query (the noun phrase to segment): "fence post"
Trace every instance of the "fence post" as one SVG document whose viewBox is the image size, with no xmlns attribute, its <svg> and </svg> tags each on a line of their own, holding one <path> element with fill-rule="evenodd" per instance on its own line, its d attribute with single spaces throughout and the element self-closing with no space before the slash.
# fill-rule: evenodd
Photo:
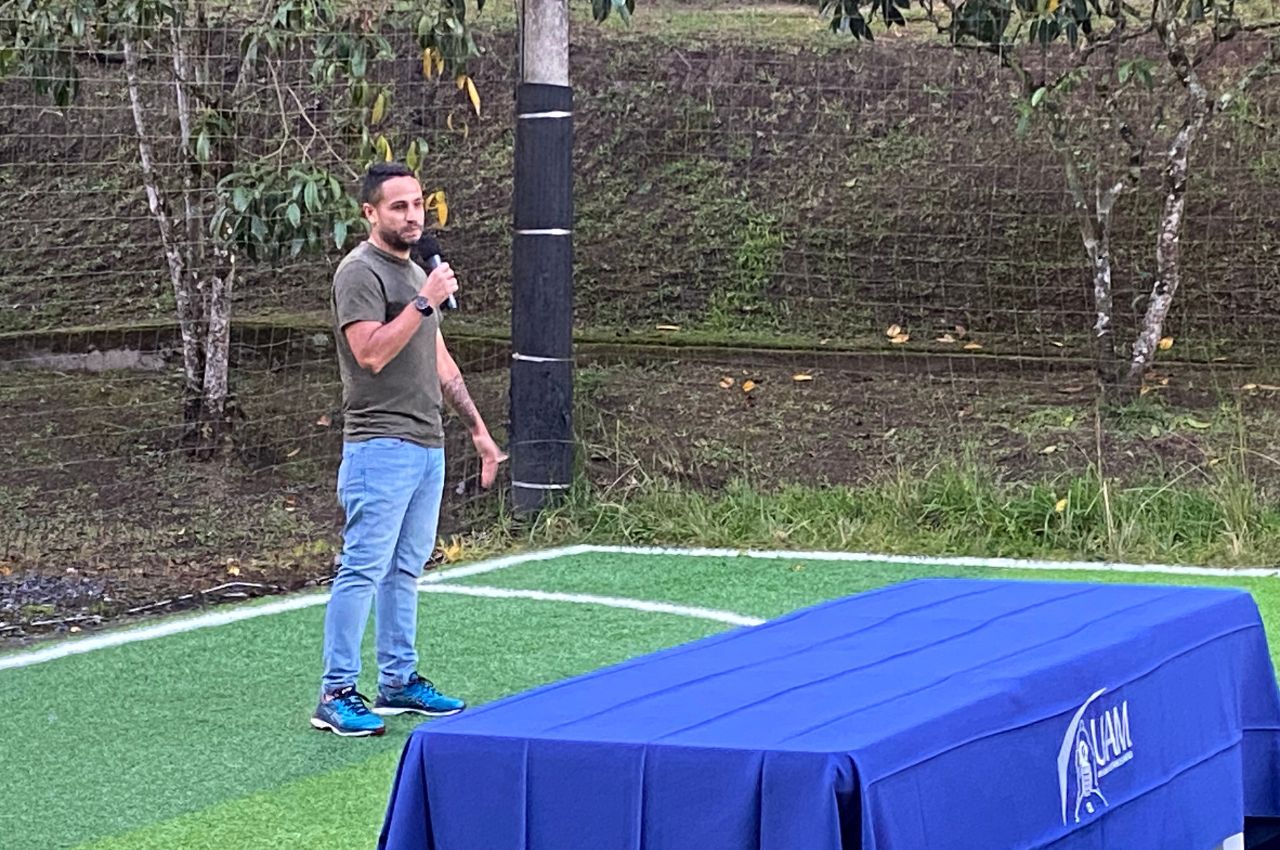
<svg viewBox="0 0 1280 850">
<path fill-rule="evenodd" d="M 572 423 L 573 393 L 572 332 L 573 314 L 572 249 L 573 202 L 572 191 L 572 95 L 568 75 L 569 12 L 565 0 L 530 0 L 522 5 L 514 169 L 512 280 L 512 351 L 510 406 L 513 503 L 517 514 L 535 513 L 571 484 L 574 449 Z"/>
</svg>

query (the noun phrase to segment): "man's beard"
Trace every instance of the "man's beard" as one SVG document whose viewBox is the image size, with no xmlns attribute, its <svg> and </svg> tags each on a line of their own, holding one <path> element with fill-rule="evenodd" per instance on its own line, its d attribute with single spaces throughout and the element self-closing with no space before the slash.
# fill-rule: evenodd
<svg viewBox="0 0 1280 850">
<path fill-rule="evenodd" d="M 407 240 L 399 231 L 391 230 L 383 228 L 379 228 L 379 234 L 383 242 L 396 251 L 408 251 L 417 240 L 416 237 L 412 242 Z"/>
</svg>

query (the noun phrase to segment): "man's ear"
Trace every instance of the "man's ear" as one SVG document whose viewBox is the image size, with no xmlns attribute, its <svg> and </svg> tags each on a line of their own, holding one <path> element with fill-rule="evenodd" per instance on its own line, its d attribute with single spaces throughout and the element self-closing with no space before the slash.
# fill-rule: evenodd
<svg viewBox="0 0 1280 850">
<path fill-rule="evenodd" d="M 375 212 L 373 205 L 364 202 L 361 206 L 362 212 L 364 216 L 369 222 L 373 222 L 373 216 Z"/>
</svg>

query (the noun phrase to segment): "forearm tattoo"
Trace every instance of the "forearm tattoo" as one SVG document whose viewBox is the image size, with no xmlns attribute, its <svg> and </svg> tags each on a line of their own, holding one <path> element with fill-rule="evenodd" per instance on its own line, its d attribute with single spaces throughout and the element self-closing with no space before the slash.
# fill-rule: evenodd
<svg viewBox="0 0 1280 850">
<path fill-rule="evenodd" d="M 463 377 L 460 375 L 442 385 L 442 394 L 445 400 L 469 431 L 474 431 L 481 421 L 479 413 L 466 387 Z"/>
</svg>

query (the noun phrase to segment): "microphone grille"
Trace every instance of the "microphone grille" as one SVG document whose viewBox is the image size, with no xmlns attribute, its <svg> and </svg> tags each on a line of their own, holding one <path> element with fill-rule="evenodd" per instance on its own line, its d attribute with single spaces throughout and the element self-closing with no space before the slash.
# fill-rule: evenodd
<svg viewBox="0 0 1280 850">
<path fill-rule="evenodd" d="M 435 238 L 431 234 L 424 233 L 413 247 L 413 252 L 418 256 L 425 259 L 441 253 L 439 245 Z"/>
</svg>

